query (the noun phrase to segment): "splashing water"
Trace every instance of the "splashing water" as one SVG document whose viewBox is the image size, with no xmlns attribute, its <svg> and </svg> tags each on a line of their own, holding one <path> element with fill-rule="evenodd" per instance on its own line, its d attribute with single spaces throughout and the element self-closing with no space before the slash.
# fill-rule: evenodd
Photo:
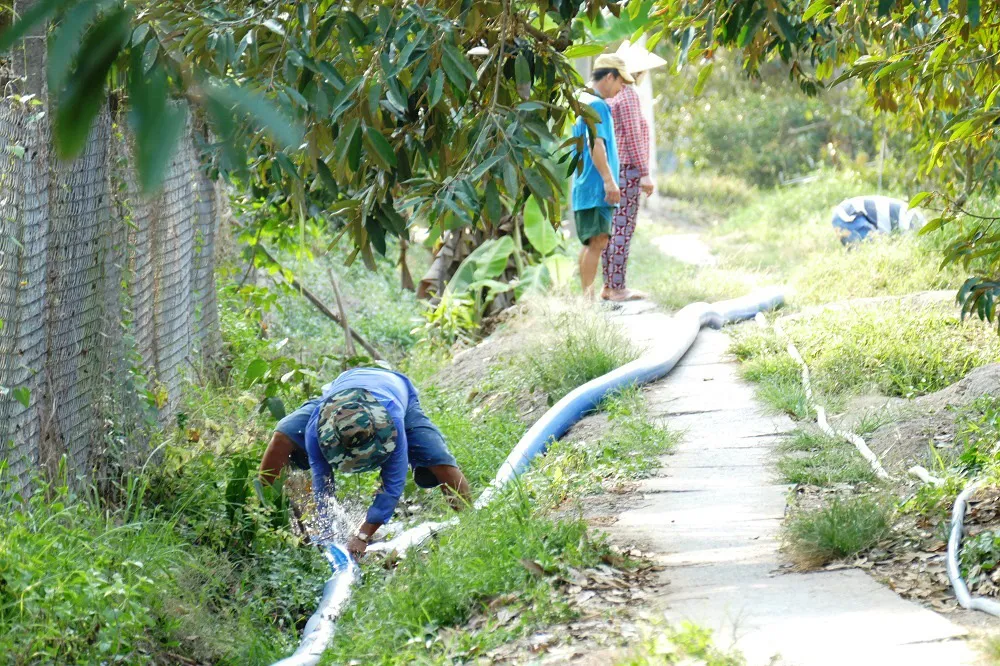
<svg viewBox="0 0 1000 666">
<path fill-rule="evenodd" d="M 361 522 L 365 512 L 364 508 L 353 503 L 342 503 L 337 501 L 332 492 L 327 492 L 316 499 L 316 508 L 306 521 L 306 528 L 312 540 L 319 544 L 324 545 L 345 544 Z"/>
</svg>

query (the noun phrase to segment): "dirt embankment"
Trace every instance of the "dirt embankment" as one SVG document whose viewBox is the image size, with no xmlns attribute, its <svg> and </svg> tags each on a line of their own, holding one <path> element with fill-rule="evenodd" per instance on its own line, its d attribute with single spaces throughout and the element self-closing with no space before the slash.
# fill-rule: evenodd
<svg viewBox="0 0 1000 666">
<path fill-rule="evenodd" d="M 950 452 L 954 445 L 956 412 L 969 405 L 982 396 L 1000 393 L 1000 364 L 991 364 L 974 370 L 961 380 L 943 390 L 917 398 L 907 403 L 895 401 L 887 407 L 898 415 L 890 422 L 876 429 L 869 437 L 869 445 L 889 470 L 904 471 L 914 464 L 929 465 L 934 462 L 933 448 L 943 452 Z"/>
</svg>

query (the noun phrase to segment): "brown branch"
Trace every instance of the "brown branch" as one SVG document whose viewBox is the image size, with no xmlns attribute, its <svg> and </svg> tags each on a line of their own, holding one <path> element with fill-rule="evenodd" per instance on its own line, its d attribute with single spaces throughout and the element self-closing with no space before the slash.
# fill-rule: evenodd
<svg viewBox="0 0 1000 666">
<path fill-rule="evenodd" d="M 341 319 L 315 295 L 308 289 L 293 275 L 291 274 L 290 285 L 314 305 L 320 312 L 339 325 L 344 325 Z M 375 360 L 383 360 L 384 358 L 378 351 L 378 350 L 356 331 L 352 329 L 350 332 L 352 338 L 360 344 L 369 354 Z M 280 266 L 280 264 L 268 251 L 262 244 L 259 249 L 270 261 Z"/>
<path fill-rule="evenodd" d="M 328 268 L 328 275 L 334 294 L 344 331 L 346 349 L 349 359 L 358 356 L 351 337 L 351 331 L 338 284 L 333 273 L 332 269 Z"/>
</svg>

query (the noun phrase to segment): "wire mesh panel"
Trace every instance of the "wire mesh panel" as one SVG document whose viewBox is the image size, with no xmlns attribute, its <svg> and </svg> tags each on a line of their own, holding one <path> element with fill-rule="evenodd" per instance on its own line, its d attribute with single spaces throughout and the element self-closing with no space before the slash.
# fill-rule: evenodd
<svg viewBox="0 0 1000 666">
<path fill-rule="evenodd" d="M 191 348 L 191 291 L 194 249 L 195 203 L 195 179 L 198 169 L 192 142 L 186 139 L 179 148 L 170 165 L 159 204 L 159 213 L 154 229 L 154 344 L 158 382 L 165 399 L 161 401 L 162 422 L 175 412 L 180 395 L 182 374 L 189 360 Z"/>
<path fill-rule="evenodd" d="M 51 213 L 48 246 L 48 301 L 49 333 L 47 368 L 52 427 L 43 432 L 41 453 L 44 464 L 50 465 L 67 453 L 73 477 L 84 474 L 89 470 L 90 457 L 100 429 L 96 405 L 101 398 L 101 359 L 106 357 L 102 327 L 104 317 L 102 291 L 106 257 L 102 252 L 106 236 L 113 226 L 107 157 L 111 126 L 110 116 L 103 113 L 93 125 L 84 153 L 72 162 L 60 161 L 54 162 L 50 193 Z"/>
<path fill-rule="evenodd" d="M 46 116 L 8 99 L 0 99 L 0 388 L 0 465 L 20 492 L 38 466 L 53 469 L 65 458 L 70 480 L 101 480 L 143 460 L 148 452 L 148 426 L 157 419 L 164 424 L 174 417 L 192 354 L 213 355 L 221 348 L 213 272 L 219 209 L 214 186 L 202 170 L 190 134 L 183 139 L 170 166 L 162 192 L 150 199 L 139 193 L 127 138 L 104 112 L 93 127 L 83 154 L 71 162 L 59 162 L 50 155 Z"/>
<path fill-rule="evenodd" d="M 195 230 L 191 297 L 194 344 L 202 355 L 206 357 L 214 356 L 219 351 L 221 344 L 219 333 L 216 287 L 214 276 L 216 235 L 218 226 L 217 193 L 214 184 L 202 170 L 195 172 Z"/>
<path fill-rule="evenodd" d="M 6 390 L 0 398 L 0 463 L 6 462 L 15 491 L 24 491 L 26 480 L 39 460 L 40 409 L 46 354 L 46 333 L 44 311 L 46 292 L 46 242 L 48 227 L 48 135 L 44 117 L 31 112 L 19 102 L 6 98 L 0 100 L 0 321 L 0 385 Z"/>
</svg>

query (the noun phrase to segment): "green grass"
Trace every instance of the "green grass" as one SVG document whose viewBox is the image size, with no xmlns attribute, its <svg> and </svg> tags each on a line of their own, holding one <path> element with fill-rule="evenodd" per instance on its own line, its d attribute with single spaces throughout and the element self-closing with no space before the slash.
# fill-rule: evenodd
<svg viewBox="0 0 1000 666">
<path fill-rule="evenodd" d="M 625 658 L 615 661 L 615 666 L 677 666 L 701 664 L 705 666 L 743 666 L 746 662 L 740 653 L 733 651 L 724 651 L 714 646 L 710 630 L 688 623 L 684 623 L 678 627 L 652 632 Z"/>
<path fill-rule="evenodd" d="M 556 315 L 551 325 L 551 333 L 536 344 L 529 343 L 523 358 L 518 358 L 516 362 L 526 364 L 528 371 L 527 377 L 533 387 L 542 390 L 548 395 L 550 403 L 554 403 L 578 386 L 605 374 L 638 357 L 640 353 L 628 340 L 617 325 L 609 322 L 602 317 L 582 317 L 578 314 L 566 312 Z"/>
<path fill-rule="evenodd" d="M 1000 341 L 992 330 L 978 321 L 961 322 L 957 313 L 948 304 L 934 305 L 890 301 L 872 306 L 827 310 L 785 322 L 783 326 L 810 367 L 814 391 L 829 410 L 840 409 L 848 397 L 869 393 L 908 398 L 937 391 L 964 377 L 973 368 L 1000 360 Z M 795 387 L 799 382 L 797 367 L 773 332 L 752 326 L 735 329 L 732 351 L 742 364 L 741 371 L 746 378 L 759 384 L 760 396 L 775 408 L 802 418 L 805 414 L 801 395 Z"/>
<path fill-rule="evenodd" d="M 793 556 L 800 565 L 806 567 L 820 566 L 829 562 L 855 555 L 874 546 L 890 533 L 892 510 L 885 502 L 865 496 L 844 499 L 838 498 L 818 509 L 800 512 L 791 519 L 786 528 L 786 540 Z"/>
<path fill-rule="evenodd" d="M 658 225 L 639 224 L 632 241 L 629 259 L 628 286 L 646 292 L 655 303 L 668 310 L 676 310 L 692 302 L 712 302 L 743 295 L 760 284 L 757 277 L 742 271 L 719 268 L 693 266 L 663 254 L 654 244 L 653 239 L 664 234 L 664 228 Z"/>
<path fill-rule="evenodd" d="M 779 450 L 783 454 L 777 463 L 777 469 L 786 483 L 826 486 L 841 483 L 855 484 L 866 482 L 873 482 L 876 478 L 870 467 L 853 446 L 839 439 L 834 439 L 824 435 L 798 429 L 789 441 L 783 443 Z"/>
<path fill-rule="evenodd" d="M 324 663 L 407 664 L 417 662 L 440 663 L 446 655 L 455 657 L 475 646 L 479 652 L 516 637 L 536 626 L 571 618 L 569 610 L 557 601 L 552 582 L 535 576 L 521 561 L 534 562 L 553 574 L 568 567 L 585 567 L 598 563 L 604 547 L 590 539 L 583 521 L 557 521 L 538 515 L 527 497 L 515 490 L 480 512 L 464 514 L 459 526 L 445 533 L 423 553 L 412 553 L 391 575 L 383 576 L 368 568 L 365 585 L 355 591 L 353 602 L 339 623 L 333 642 L 324 659 Z M 484 612 L 492 599 L 515 592 L 526 612 L 515 627 L 505 629 L 494 626 L 451 644 L 439 640 L 445 628 L 463 624 L 476 612 Z"/>
<path fill-rule="evenodd" d="M 669 174 L 660 177 L 657 182 L 657 191 L 659 195 L 668 197 L 693 204 L 698 208 L 717 214 L 726 214 L 753 201 L 758 194 L 756 188 L 737 177 L 705 172 L 690 172 L 682 174 Z"/>
</svg>

